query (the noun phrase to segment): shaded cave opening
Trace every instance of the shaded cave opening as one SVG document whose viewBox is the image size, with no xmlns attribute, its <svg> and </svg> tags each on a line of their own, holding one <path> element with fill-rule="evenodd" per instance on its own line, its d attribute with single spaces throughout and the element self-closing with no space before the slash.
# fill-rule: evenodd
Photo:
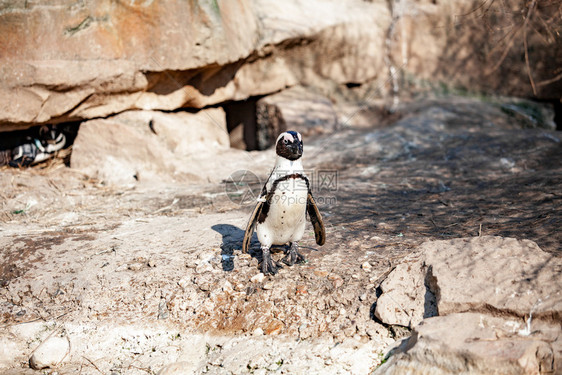
<svg viewBox="0 0 562 375">
<path fill-rule="evenodd" d="M 25 129 L 2 132 L 0 138 L 0 167 L 7 166 L 18 168 L 40 165 L 41 166 L 51 163 L 55 160 L 60 160 L 66 167 L 70 167 L 70 158 L 72 150 L 72 146 L 77 136 L 81 121 L 73 121 L 56 124 L 44 124 L 30 127 Z"/>
<path fill-rule="evenodd" d="M 254 96 L 242 101 L 231 101 L 222 104 L 226 117 L 227 129 L 230 137 L 231 147 L 248 151 L 260 150 L 264 150 L 274 145 L 278 135 L 287 130 L 286 124 L 278 108 L 274 105 L 270 105 L 259 100 L 265 97 L 265 95 L 260 96 Z"/>
</svg>

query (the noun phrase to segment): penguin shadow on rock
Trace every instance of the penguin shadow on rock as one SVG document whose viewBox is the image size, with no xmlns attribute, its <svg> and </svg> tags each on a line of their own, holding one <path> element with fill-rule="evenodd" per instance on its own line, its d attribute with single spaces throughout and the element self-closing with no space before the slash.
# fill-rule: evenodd
<svg viewBox="0 0 562 375">
<path fill-rule="evenodd" d="M 231 272 L 234 268 L 234 250 L 241 250 L 241 245 L 244 237 L 245 231 L 231 224 L 217 224 L 212 226 L 213 230 L 222 235 L 221 254 L 222 271 Z M 257 259 L 260 263 L 262 260 L 262 254 L 259 242 L 257 238 L 257 234 L 253 233 L 248 252 L 252 257 Z M 281 251 L 286 252 L 288 247 L 287 245 L 278 246 L 272 246 L 272 252 L 279 252 Z"/>
<path fill-rule="evenodd" d="M 231 224 L 217 224 L 212 226 L 213 230 L 222 235 L 221 254 L 222 271 L 231 272 L 234 268 L 234 250 L 241 250 L 241 246 L 244 236 L 245 231 Z M 252 257 L 258 257 L 259 252 L 252 249 L 249 252 Z M 255 233 L 252 239 L 252 243 L 255 243 L 259 244 Z"/>
</svg>

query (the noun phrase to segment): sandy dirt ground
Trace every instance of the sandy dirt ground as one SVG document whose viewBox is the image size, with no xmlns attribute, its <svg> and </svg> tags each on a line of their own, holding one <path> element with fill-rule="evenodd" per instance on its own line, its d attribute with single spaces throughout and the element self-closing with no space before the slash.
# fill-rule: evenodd
<svg viewBox="0 0 562 375">
<path fill-rule="evenodd" d="M 203 184 L 165 184 L 158 186 L 107 186 L 61 164 L 23 170 L 1 169 L 0 178 L 0 372 L 10 374 L 32 373 L 27 360 L 39 344 L 51 336 L 66 337 L 71 346 L 63 363 L 46 373 L 117 374 L 192 373 L 278 373 L 369 374 L 379 365 L 390 345 L 409 332 L 399 327 L 382 326 L 373 317 L 378 285 L 399 261 L 425 240 L 490 235 L 532 239 L 545 251 L 561 257 L 562 192 L 561 139 L 560 132 L 511 126 L 509 119 L 491 119 L 477 107 L 454 102 L 449 108 L 441 103 L 417 109 L 383 129 L 344 129 L 305 143 L 305 164 L 316 183 L 315 192 L 326 223 L 327 243 L 322 247 L 316 246 L 310 225 L 301 244 L 307 263 L 284 267 L 274 278 L 259 275 L 259 245 L 254 238 L 251 254 L 241 254 L 241 241 L 252 204 L 239 204 L 252 185 L 233 186 L 229 174 L 245 168 L 264 181 L 275 157 L 272 151 L 248 153 L 239 150 L 236 168 L 228 168 L 233 154 L 218 155 L 206 167 L 217 167 L 217 179 Z M 283 257 L 282 248 L 273 257 Z"/>
</svg>

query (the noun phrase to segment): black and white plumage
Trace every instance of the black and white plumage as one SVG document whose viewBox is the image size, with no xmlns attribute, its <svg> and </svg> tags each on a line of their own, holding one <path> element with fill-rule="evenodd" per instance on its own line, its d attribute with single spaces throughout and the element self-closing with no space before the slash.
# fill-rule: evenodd
<svg viewBox="0 0 562 375">
<path fill-rule="evenodd" d="M 280 134 L 276 142 L 276 149 L 277 157 L 275 166 L 262 190 L 247 226 L 243 242 L 243 251 L 247 252 L 254 230 L 256 230 L 262 253 L 261 271 L 265 274 L 276 274 L 280 265 L 272 260 L 270 253 L 271 245 L 283 245 L 289 243 L 289 249 L 286 256 L 282 260 L 287 266 L 306 260 L 298 251 L 298 243 L 304 234 L 307 212 L 314 228 L 316 243 L 321 246 L 325 243 L 325 230 L 321 215 L 312 194 L 309 181 L 304 172 L 301 159 L 303 152 L 302 136 L 298 132 L 288 131 Z"/>
</svg>

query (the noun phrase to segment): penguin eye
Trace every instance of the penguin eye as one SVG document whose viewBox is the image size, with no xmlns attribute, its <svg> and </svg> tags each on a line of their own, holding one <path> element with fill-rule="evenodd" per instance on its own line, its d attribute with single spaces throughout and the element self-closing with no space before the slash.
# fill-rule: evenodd
<svg viewBox="0 0 562 375">
<path fill-rule="evenodd" d="M 283 140 L 283 141 L 285 145 L 289 144 L 289 141 L 286 139 Z"/>
</svg>

